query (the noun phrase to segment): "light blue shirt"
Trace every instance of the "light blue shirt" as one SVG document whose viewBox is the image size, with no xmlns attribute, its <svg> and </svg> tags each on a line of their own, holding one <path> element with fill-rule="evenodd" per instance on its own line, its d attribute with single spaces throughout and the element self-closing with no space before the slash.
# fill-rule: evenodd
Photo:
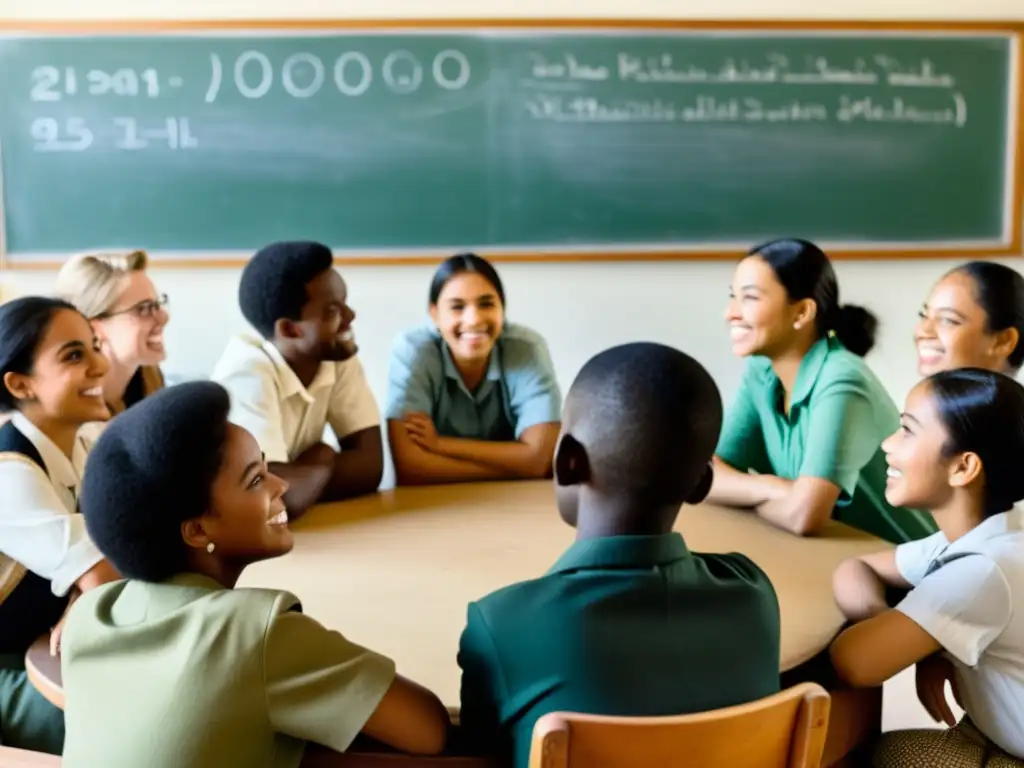
<svg viewBox="0 0 1024 768">
<path fill-rule="evenodd" d="M 507 323 L 491 354 L 485 378 L 473 393 L 467 389 L 441 336 L 432 325 L 419 326 L 400 334 L 393 343 L 389 362 L 386 418 L 398 420 L 415 411 L 430 414 L 439 435 L 493 441 L 507 441 L 519 438 L 525 430 L 535 425 L 560 421 L 561 395 L 546 342 L 539 334 L 523 326 Z"/>
</svg>

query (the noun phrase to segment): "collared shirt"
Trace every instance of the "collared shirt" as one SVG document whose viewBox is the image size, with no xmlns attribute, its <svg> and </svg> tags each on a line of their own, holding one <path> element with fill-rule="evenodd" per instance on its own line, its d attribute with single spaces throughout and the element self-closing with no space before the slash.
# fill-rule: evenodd
<svg viewBox="0 0 1024 768">
<path fill-rule="evenodd" d="M 229 391 L 231 398 L 230 420 L 249 431 L 259 443 L 269 462 L 287 463 L 323 439 L 325 428 L 329 424 L 339 441 L 357 432 L 380 426 L 380 412 L 358 358 L 337 362 L 324 361 L 308 388 L 303 384 L 272 343 L 250 336 L 239 336 L 232 338 L 210 377 Z"/>
<path fill-rule="evenodd" d="M 3 496 L 0 509 L 0 601 L 16 587 L 24 568 L 49 581 L 54 595 L 64 596 L 77 580 L 103 559 L 102 555 L 88 537 L 83 517 L 77 514 L 77 491 L 85 461 L 85 453 L 80 441 L 76 441 L 72 461 L 44 434 L 20 413 L 13 413 L 8 428 L 16 428 L 37 450 L 45 465 L 45 469 L 20 453 L 0 453 L 0 487 Z"/>
<path fill-rule="evenodd" d="M 429 413 L 439 435 L 482 440 L 507 441 L 517 439 L 531 426 L 561 421 L 561 395 L 547 345 L 539 334 L 523 326 L 507 323 L 491 354 L 485 378 L 473 392 L 467 389 L 445 343 L 432 324 L 416 327 L 398 336 L 392 346 L 388 374 L 387 419 L 398 420 L 413 412 Z"/>
<path fill-rule="evenodd" d="M 1024 758 L 1024 510 L 1019 508 L 990 517 L 951 544 L 941 531 L 925 539 L 901 545 L 896 550 L 896 563 L 901 574 L 915 588 L 895 607 L 918 624 L 942 646 L 956 668 L 958 692 L 974 725 L 1000 748 L 1020 758 Z"/>
<path fill-rule="evenodd" d="M 838 340 L 827 336 L 812 346 L 800 364 L 787 414 L 783 406 L 785 392 L 768 359 L 760 356 L 749 359 L 737 396 L 725 420 L 716 453 L 720 459 L 739 470 L 770 474 L 792 480 L 802 477 L 822 478 L 841 489 L 833 516 L 840 521 L 897 544 L 931 535 L 938 527 L 926 512 L 891 507 L 885 498 L 887 464 L 880 444 L 899 428 L 899 410 L 862 358 L 846 350 Z"/>
<path fill-rule="evenodd" d="M 344 752 L 366 723 L 395 679 L 395 662 L 355 644 L 303 614 L 297 597 L 284 591 L 260 589 L 227 589 L 201 574 L 182 574 L 160 584 L 125 579 L 86 592 L 71 608 L 62 639 L 62 667 L 67 728 L 62 764 L 68 768 L 178 768 L 182 766 L 266 766 L 270 768 L 297 768 L 308 740 Z"/>
<path fill-rule="evenodd" d="M 743 554 L 691 554 L 679 533 L 658 536 L 623 536 L 584 540 L 572 545 L 545 576 L 504 588 L 469 606 L 467 624 L 461 639 L 458 660 L 462 669 L 461 724 L 473 747 L 514 755 L 515 766 L 526 767 L 534 723 L 551 710 L 613 715 L 663 715 L 699 712 L 754 700 L 779 691 L 780 621 L 777 597 L 767 575 Z"/>
</svg>

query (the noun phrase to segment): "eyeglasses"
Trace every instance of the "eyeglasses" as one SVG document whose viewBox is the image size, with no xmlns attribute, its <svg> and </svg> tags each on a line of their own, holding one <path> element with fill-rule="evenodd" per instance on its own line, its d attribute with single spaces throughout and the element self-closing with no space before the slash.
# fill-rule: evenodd
<svg viewBox="0 0 1024 768">
<path fill-rule="evenodd" d="M 108 312 L 99 314 L 93 319 L 105 319 L 121 315 L 132 314 L 140 318 L 151 318 L 161 309 L 166 310 L 169 305 L 169 300 L 167 294 L 161 294 L 158 298 L 144 300 L 133 305 L 125 309 L 112 312 Z"/>
</svg>

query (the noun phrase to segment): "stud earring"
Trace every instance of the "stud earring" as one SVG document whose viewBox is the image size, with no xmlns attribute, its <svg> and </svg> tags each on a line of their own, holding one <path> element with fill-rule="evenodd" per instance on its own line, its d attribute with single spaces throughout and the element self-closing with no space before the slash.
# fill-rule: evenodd
<svg viewBox="0 0 1024 768">
<path fill-rule="evenodd" d="M 211 554 L 213 553 L 215 549 L 215 545 L 213 542 L 209 542 L 206 547 L 206 551 Z"/>
</svg>

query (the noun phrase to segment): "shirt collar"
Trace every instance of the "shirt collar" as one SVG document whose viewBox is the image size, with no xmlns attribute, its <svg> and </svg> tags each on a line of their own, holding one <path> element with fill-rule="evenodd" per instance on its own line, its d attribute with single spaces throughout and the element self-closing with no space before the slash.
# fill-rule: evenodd
<svg viewBox="0 0 1024 768">
<path fill-rule="evenodd" d="M 46 472 L 53 482 L 69 489 L 77 487 L 80 482 L 80 477 L 72 462 L 56 445 L 53 441 L 40 430 L 20 412 L 16 412 L 11 416 L 11 421 L 21 434 L 31 442 L 38 451 L 44 462 Z"/>
<path fill-rule="evenodd" d="M 841 343 L 831 335 L 827 335 L 816 342 L 804 356 L 799 367 L 794 387 L 790 400 L 791 407 L 803 403 L 810 395 L 830 352 L 841 347 Z"/>
<path fill-rule="evenodd" d="M 214 579 L 208 576 L 192 572 L 184 572 L 172 576 L 163 583 L 177 586 L 190 587 L 204 589 L 211 591 L 218 591 L 228 589 Z"/>
<path fill-rule="evenodd" d="M 430 325 L 441 349 L 444 373 L 450 379 L 461 381 L 462 377 L 457 368 L 448 346 L 435 327 Z M 491 381 L 497 381 L 501 379 L 500 349 L 501 339 L 499 338 L 492 349 L 489 360 L 488 367 L 485 379 Z"/>
<path fill-rule="evenodd" d="M 608 568 L 648 567 L 666 565 L 689 557 L 690 553 L 681 535 L 674 532 L 660 535 L 614 536 L 577 541 L 566 550 L 549 571 L 550 574 L 565 573 L 578 570 Z"/>
<path fill-rule="evenodd" d="M 298 394 L 307 404 L 311 404 L 315 401 L 315 397 L 312 393 L 321 388 L 332 387 L 336 381 L 335 365 L 321 363 L 316 375 L 308 388 L 304 386 L 298 377 L 273 343 L 263 340 L 261 344 L 261 348 L 274 364 L 281 390 L 282 396 L 286 398 Z"/>
</svg>

